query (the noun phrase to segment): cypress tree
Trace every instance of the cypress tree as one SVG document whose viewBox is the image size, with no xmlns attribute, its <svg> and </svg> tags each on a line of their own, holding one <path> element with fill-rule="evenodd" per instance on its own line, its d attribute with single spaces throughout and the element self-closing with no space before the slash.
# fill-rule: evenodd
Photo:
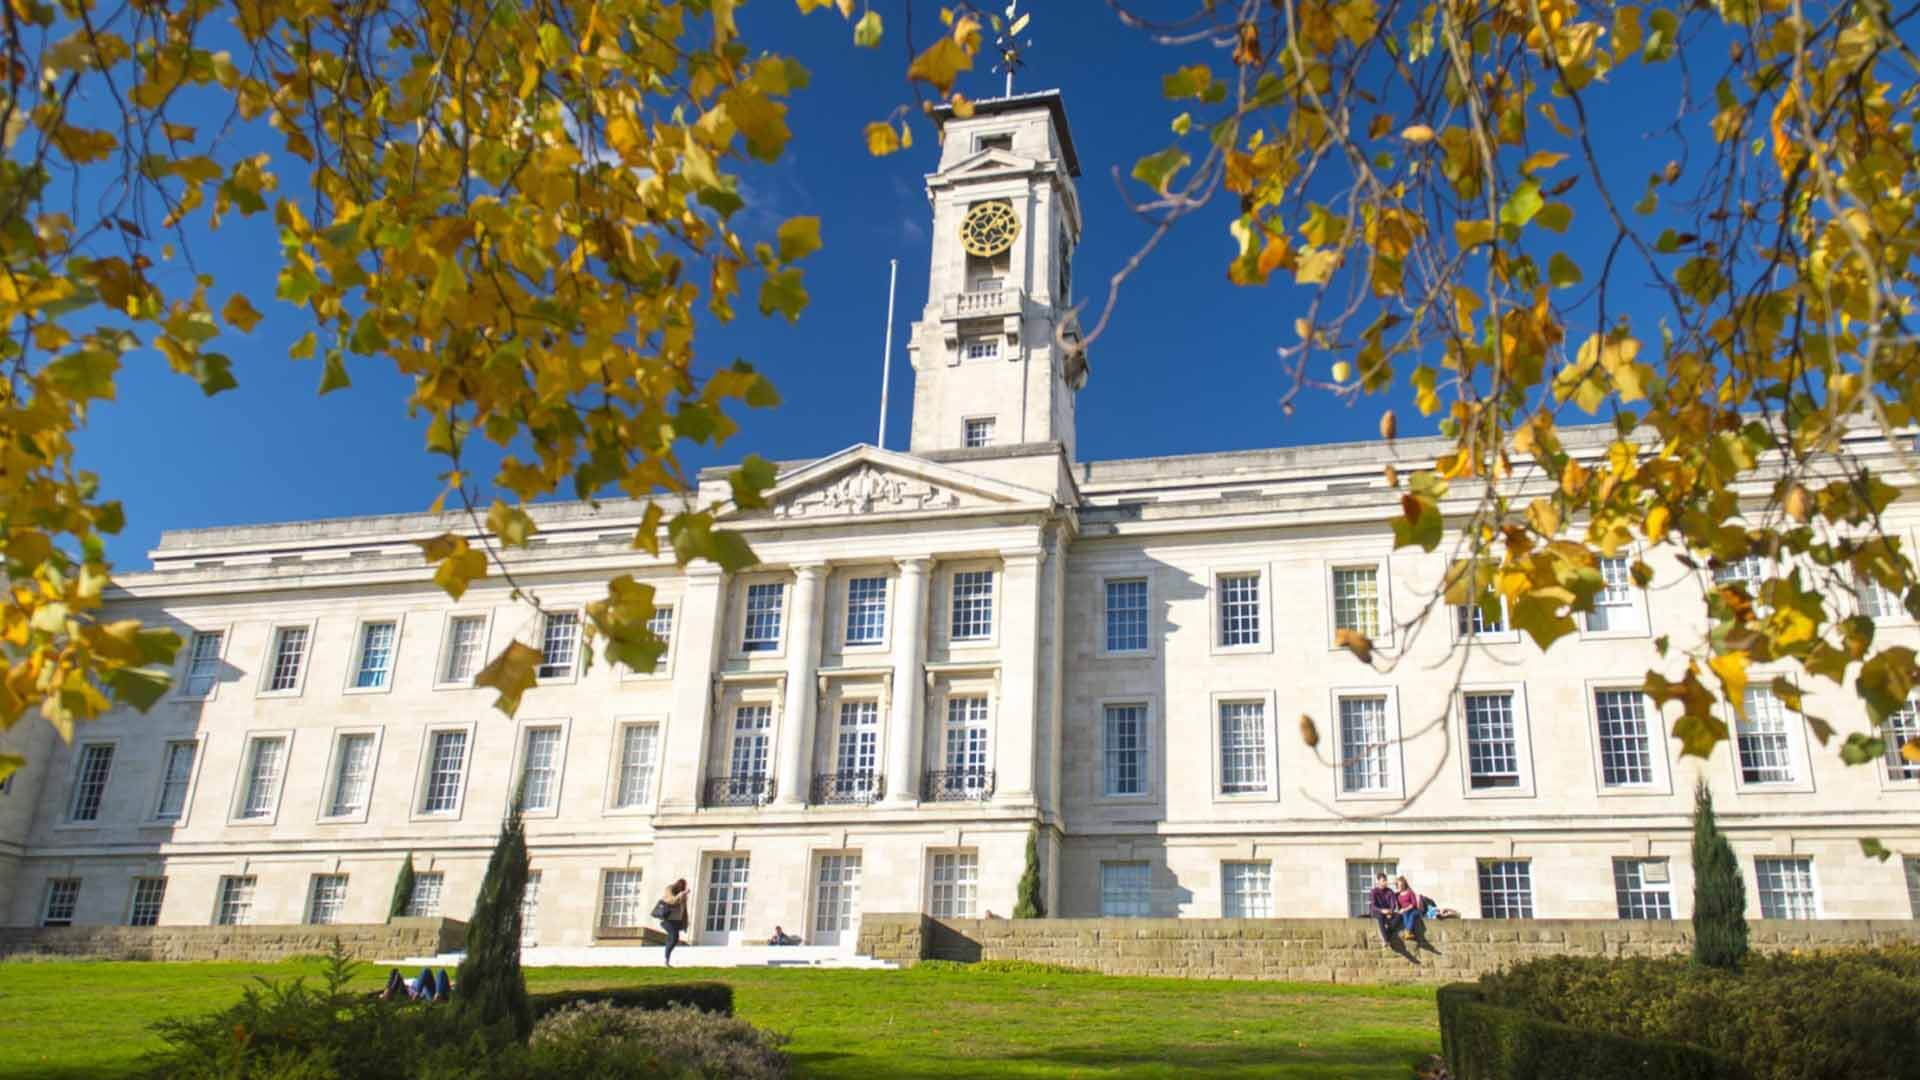
<svg viewBox="0 0 1920 1080">
<path fill-rule="evenodd" d="M 524 1041 L 532 1029 L 532 1013 L 520 960 L 523 900 L 529 874 L 529 861 L 519 802 L 516 798 L 490 859 L 468 927 L 466 954 L 458 968 L 455 1003 L 461 1013 L 483 1027 L 509 1022 L 517 1039 Z"/>
<path fill-rule="evenodd" d="M 409 851 L 397 876 L 390 904 L 389 919 L 405 916 L 410 903 L 415 883 L 415 872 L 411 852 Z"/>
<path fill-rule="evenodd" d="M 1038 918 L 1046 916 L 1042 894 L 1037 846 L 1038 829 L 1030 832 L 1026 848 L 1025 868 L 1018 884 L 1016 905 L 1013 912 L 1013 918 Z"/>
<path fill-rule="evenodd" d="M 1693 959 L 1702 966 L 1730 969 L 1737 968 L 1748 950 L 1748 928 L 1745 918 L 1745 892 L 1736 857 L 1726 837 L 1717 827 L 1710 794 L 1703 780 L 1696 788 L 1692 861 L 1694 873 Z"/>
</svg>

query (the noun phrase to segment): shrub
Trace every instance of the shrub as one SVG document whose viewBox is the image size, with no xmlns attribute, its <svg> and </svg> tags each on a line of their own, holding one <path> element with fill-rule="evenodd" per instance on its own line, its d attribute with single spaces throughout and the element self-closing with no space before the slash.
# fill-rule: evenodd
<svg viewBox="0 0 1920 1080">
<path fill-rule="evenodd" d="M 1012 916 L 1017 919 L 1041 918 L 1045 915 L 1045 906 L 1041 891 L 1041 882 L 1037 847 L 1038 829 L 1029 832 L 1025 856 L 1025 867 L 1017 885 L 1017 897 Z"/>
<path fill-rule="evenodd" d="M 491 856 L 468 926 L 467 949 L 455 976 L 459 990 L 453 1005 L 480 1027 L 509 1026 L 515 1040 L 525 1041 L 534 1023 L 520 960 L 522 924 L 521 906 L 529 874 L 529 862 L 519 801 L 516 797 Z"/>
<path fill-rule="evenodd" d="M 1695 962 L 1708 967 L 1732 969 L 1741 963 L 1748 951 L 1748 928 L 1745 918 L 1744 882 L 1730 844 L 1717 827 L 1710 791 L 1702 780 L 1696 786 L 1692 864 L 1695 873 L 1693 927 L 1694 931 L 1693 954 Z"/>
<path fill-rule="evenodd" d="M 787 1040 L 738 1019 L 683 1006 L 659 1010 L 628 1009 L 596 1002 L 571 1006 L 545 1017 L 536 1025 L 528 1047 L 531 1060 L 539 1068 L 581 1076 L 652 1076 L 682 1072 L 715 1080 L 785 1080 L 790 1064 L 780 1048 Z M 632 1068 L 651 1068 L 651 1072 L 628 1072 Z"/>
<path fill-rule="evenodd" d="M 724 1016 L 733 1014 L 733 998 L 731 986 L 719 983 L 686 983 L 600 989 L 559 991 L 532 995 L 530 1001 L 533 1014 L 537 1021 L 568 1007 L 587 1004 L 600 1004 L 627 1009 L 660 1010 L 678 1006 L 692 1008 Z"/>
<path fill-rule="evenodd" d="M 406 855 L 398 874 L 390 901 L 389 919 L 404 916 L 409 908 L 415 885 L 415 871 L 410 850 Z"/>
<path fill-rule="evenodd" d="M 1443 986 L 1437 996 L 1446 1063 L 1454 1080 L 1529 1080 L 1536 1077 L 1657 1077 L 1663 1080 L 1744 1080 L 1745 1074 L 1736 1063 L 1701 1048 L 1676 1042 L 1635 1039 L 1546 1020 L 1518 1009 L 1484 1003 L 1481 989 L 1471 983 Z"/>
<path fill-rule="evenodd" d="M 1561 957 L 1528 962 L 1480 981 L 1487 1004 L 1523 1010 L 1543 1020 L 1639 1039 L 1682 1042 L 1707 1049 L 1739 1062 L 1755 1080 L 1814 1080 L 1818 1078 L 1920 1078 L 1920 947 L 1901 947 L 1750 957 L 1739 972 L 1700 967 L 1680 958 L 1606 960 L 1587 957 Z"/>
</svg>

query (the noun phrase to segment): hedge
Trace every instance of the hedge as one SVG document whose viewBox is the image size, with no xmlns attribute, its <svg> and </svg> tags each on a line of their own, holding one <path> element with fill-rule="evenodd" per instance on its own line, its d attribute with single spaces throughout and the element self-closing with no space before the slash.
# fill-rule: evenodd
<svg viewBox="0 0 1920 1080">
<path fill-rule="evenodd" d="M 722 983 L 702 982 L 546 992 L 531 995 L 532 1012 L 536 1020 L 571 1005 L 595 1002 L 602 1002 L 616 1007 L 649 1010 L 662 1010 L 675 1005 L 685 1005 L 707 1012 L 731 1016 L 733 1012 L 733 993 L 730 986 Z"/>
<path fill-rule="evenodd" d="M 1738 1064 L 1706 1050 L 1678 1043 L 1634 1039 L 1541 1019 L 1520 1011 L 1486 1004 L 1478 984 L 1460 983 L 1440 987 L 1437 997 L 1444 1055 L 1453 1080 L 1530 1080 L 1537 1077 L 1657 1077 L 1666 1080 L 1748 1080 L 1748 1074 Z"/>
</svg>

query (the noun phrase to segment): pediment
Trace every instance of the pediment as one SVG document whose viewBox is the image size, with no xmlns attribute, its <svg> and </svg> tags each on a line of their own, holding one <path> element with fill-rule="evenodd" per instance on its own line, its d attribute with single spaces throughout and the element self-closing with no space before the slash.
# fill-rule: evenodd
<svg viewBox="0 0 1920 1080">
<path fill-rule="evenodd" d="M 967 473 L 918 458 L 862 445 L 806 465 L 781 477 L 767 496 L 770 510 L 756 512 L 773 518 L 810 520 L 878 514 L 905 514 L 1047 505 L 1051 500 L 1043 493 Z"/>
<path fill-rule="evenodd" d="M 985 175 L 1011 171 L 1024 173 L 1033 169 L 1036 162 L 1001 149 L 994 148 L 979 151 L 940 173 L 944 177 L 952 177 L 960 175 Z"/>
</svg>

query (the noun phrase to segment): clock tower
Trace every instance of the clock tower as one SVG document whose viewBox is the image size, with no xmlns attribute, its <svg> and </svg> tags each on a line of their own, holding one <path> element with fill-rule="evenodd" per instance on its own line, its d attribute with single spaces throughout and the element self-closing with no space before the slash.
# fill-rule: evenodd
<svg viewBox="0 0 1920 1080">
<path fill-rule="evenodd" d="M 1059 92 L 1047 91 L 974 102 L 971 116 L 961 117 L 944 105 L 934 114 L 943 136 L 938 170 L 925 179 L 934 222 L 927 305 L 908 343 L 915 381 L 910 451 L 916 453 L 1059 442 L 1071 460 L 1075 449 L 1075 395 L 1088 377 L 1087 358 L 1069 314 L 1072 301 L 1071 257 L 1080 237 L 1081 220 L 1074 181 L 1080 170 Z"/>
</svg>

